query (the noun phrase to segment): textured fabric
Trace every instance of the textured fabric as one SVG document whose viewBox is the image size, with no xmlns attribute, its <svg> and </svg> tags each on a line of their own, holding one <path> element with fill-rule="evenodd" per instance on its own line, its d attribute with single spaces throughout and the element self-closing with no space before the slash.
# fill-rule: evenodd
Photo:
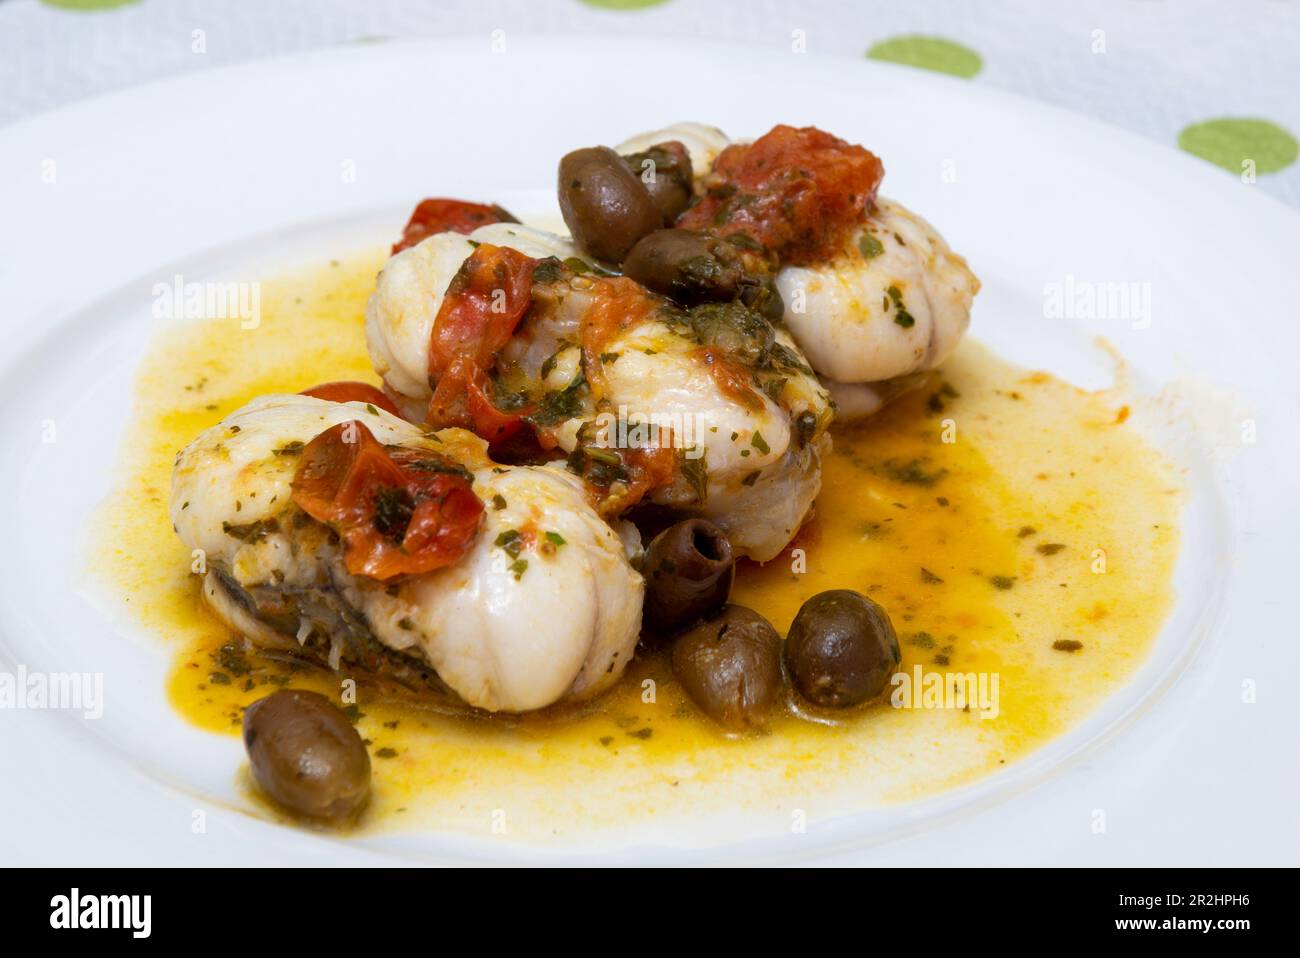
<svg viewBox="0 0 1300 958">
<path fill-rule="evenodd" d="M 1200 156 L 1238 174 L 1247 159 L 1258 174 L 1258 187 L 1300 206 L 1300 173 L 1294 134 L 1300 130 L 1300 4 L 1286 0 L 925 0 L 499 0 L 0 0 L 0 124 L 83 97 L 207 67 L 337 44 L 394 37 L 489 35 L 493 31 L 545 34 L 619 33 L 723 39 L 786 55 L 799 44 L 805 51 L 912 63 L 971 82 L 1027 95 L 1092 115 Z"/>
</svg>

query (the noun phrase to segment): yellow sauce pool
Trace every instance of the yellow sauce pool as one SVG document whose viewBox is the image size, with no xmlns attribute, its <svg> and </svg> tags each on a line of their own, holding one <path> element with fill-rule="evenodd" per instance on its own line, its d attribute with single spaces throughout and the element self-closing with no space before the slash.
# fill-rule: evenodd
<svg viewBox="0 0 1300 958">
<path fill-rule="evenodd" d="M 373 755 L 374 797 L 359 826 L 460 832 L 513 840 L 596 840 L 608 831 L 670 839 L 684 821 L 716 820 L 722 832 L 789 831 L 828 815 L 930 795 L 998 770 L 1071 727 L 1128 678 L 1146 656 L 1170 604 L 1181 493 L 1174 472 L 1129 426 L 1115 396 L 1082 391 L 1045 374 L 1024 372 L 967 342 L 928 388 L 906 397 L 861 428 L 837 428 L 814 519 L 781 558 L 740 569 L 734 600 L 759 610 L 784 633 L 803 599 L 827 588 L 865 591 L 890 612 L 902 646 L 904 673 L 947 673 L 932 681 L 946 689 L 956 674 L 982 678 L 988 698 L 964 703 L 918 693 L 911 709 L 880 703 L 831 723 L 784 713 L 760 736 L 735 741 L 720 734 L 684 699 L 660 657 L 639 659 L 616 689 L 572 715 L 483 720 L 450 717 L 399 704 L 368 701 L 364 687 L 352 714 Z M 365 350 L 361 317 L 383 255 L 376 253 L 263 283 L 259 327 L 242 330 L 238 320 L 176 323 L 161 329 L 138 375 L 135 416 L 125 444 L 118 488 L 102 514 L 93 542 L 97 575 L 176 656 L 167 692 L 180 718 L 218 734 L 237 735 L 242 707 L 281 685 L 316 689 L 339 700 L 340 678 L 324 672 L 296 671 L 250 657 L 251 673 L 233 674 L 216 659 L 217 649 L 237 638 L 205 609 L 187 551 L 170 529 L 166 505 L 175 453 L 202 430 L 261 393 L 297 391 L 329 379 L 375 380 Z"/>
</svg>

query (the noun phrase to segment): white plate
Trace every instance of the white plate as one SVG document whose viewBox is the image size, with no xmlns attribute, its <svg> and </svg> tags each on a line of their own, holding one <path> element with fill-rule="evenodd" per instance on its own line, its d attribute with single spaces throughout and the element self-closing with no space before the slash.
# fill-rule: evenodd
<svg viewBox="0 0 1300 958">
<path fill-rule="evenodd" d="M 685 118 L 714 122 L 735 135 L 755 135 L 777 122 L 818 125 L 876 150 L 887 162 L 886 192 L 934 221 L 986 282 L 976 307 L 975 334 L 1004 356 L 1093 387 L 1106 384 L 1111 364 L 1090 342 L 1104 334 L 1131 363 L 1138 392 L 1169 392 L 1157 438 L 1188 470 L 1190 494 L 1177 577 L 1178 603 L 1146 667 L 1076 730 L 1003 772 L 937 798 L 810 826 L 809 833 L 712 848 L 710 834 L 674 833 L 653 844 L 607 849 L 599 858 L 616 862 L 811 859 L 884 863 L 1297 863 L 1300 859 L 1297 727 L 1291 691 L 1300 655 L 1291 603 L 1300 517 L 1294 498 L 1300 467 L 1297 390 L 1300 217 L 1215 168 L 1085 119 L 971 84 L 877 64 L 692 44 L 510 37 L 502 54 L 485 39 L 361 45 L 195 75 L 82 103 L 0 132 L 0 409 L 6 468 L 0 476 L 0 669 L 103 672 L 107 709 L 97 722 L 62 712 L 0 711 L 5 783 L 0 793 L 0 861 L 34 863 L 336 863 L 563 858 L 494 842 L 393 835 L 342 841 L 268 824 L 233 810 L 232 771 L 241 759 L 238 740 L 204 734 L 175 719 L 162 695 L 168 652 L 126 620 L 110 621 L 78 576 L 83 526 L 110 483 L 134 368 L 148 339 L 152 283 L 181 271 L 189 279 L 276 268 L 389 238 L 416 198 L 432 193 L 522 201 L 546 196 L 562 152 Z M 1153 322 L 1044 320 L 1044 284 L 1080 280 L 1150 283 Z M 193 810 L 208 810 L 206 834 L 191 833 Z"/>
</svg>

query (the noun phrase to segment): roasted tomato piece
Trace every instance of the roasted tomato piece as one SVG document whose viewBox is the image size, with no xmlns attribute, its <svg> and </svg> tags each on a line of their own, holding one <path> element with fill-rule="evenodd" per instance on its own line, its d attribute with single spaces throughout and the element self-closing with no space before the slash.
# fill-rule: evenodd
<svg viewBox="0 0 1300 958">
<path fill-rule="evenodd" d="M 445 198 L 428 198 L 418 204 L 404 230 L 402 237 L 392 248 L 393 254 L 417 244 L 429 236 L 442 232 L 453 232 L 469 234 L 479 227 L 498 222 L 519 222 L 516 218 L 501 207 Z"/>
<path fill-rule="evenodd" d="M 458 561 L 470 548 L 479 528 L 483 505 L 472 490 L 472 477 L 462 466 L 436 452 L 382 446 L 362 421 L 354 420 L 327 428 L 304 447 L 292 484 L 292 501 L 309 516 L 332 527 L 343 539 L 345 567 L 350 574 L 381 580 L 430 572 Z"/>
<path fill-rule="evenodd" d="M 520 427 L 524 410 L 499 410 L 493 401 L 489 371 L 499 350 L 505 346 L 531 305 L 532 278 L 537 261 L 511 248 L 482 244 L 467 258 L 451 281 L 436 318 L 430 339 L 428 369 L 434 389 L 427 417 L 433 427 L 457 426 L 470 429 L 492 442 L 503 440 Z"/>
<path fill-rule="evenodd" d="M 833 256 L 851 229 L 873 202 L 883 174 L 883 164 L 872 152 L 813 127 L 797 128 L 779 125 L 752 143 L 732 145 L 721 152 L 705 182 L 705 195 L 676 221 L 680 228 L 710 230 L 720 236 L 745 233 L 781 257 L 783 263 L 814 263 Z"/>
<path fill-rule="evenodd" d="M 372 385 L 357 381 L 332 381 L 305 390 L 300 394 L 335 402 L 358 402 L 367 403 L 400 417 L 401 413 L 395 403 L 380 389 Z"/>
</svg>

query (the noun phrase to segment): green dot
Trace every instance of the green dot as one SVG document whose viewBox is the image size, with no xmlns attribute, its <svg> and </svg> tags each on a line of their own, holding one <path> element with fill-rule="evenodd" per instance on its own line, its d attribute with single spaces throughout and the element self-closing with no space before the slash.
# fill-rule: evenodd
<svg viewBox="0 0 1300 958">
<path fill-rule="evenodd" d="M 944 38 L 920 35 L 904 35 L 890 38 L 876 43 L 866 53 L 867 58 L 906 65 L 963 78 L 972 78 L 982 70 L 982 59 L 974 50 Z"/>
<path fill-rule="evenodd" d="M 41 0 L 41 2 L 48 6 L 70 11 L 87 12 L 107 10 L 125 6 L 138 2 L 138 0 Z"/>
<path fill-rule="evenodd" d="M 1295 137 L 1283 128 L 1267 120 L 1240 118 L 1219 118 L 1187 126 L 1179 133 L 1178 144 L 1181 149 L 1234 173 L 1241 173 L 1246 160 L 1253 161 L 1256 173 L 1270 173 L 1284 169 L 1296 161 L 1300 148 Z"/>
<path fill-rule="evenodd" d="M 581 0 L 588 5 L 603 9 L 621 11 L 643 9 L 662 4 L 669 0 Z"/>
</svg>

